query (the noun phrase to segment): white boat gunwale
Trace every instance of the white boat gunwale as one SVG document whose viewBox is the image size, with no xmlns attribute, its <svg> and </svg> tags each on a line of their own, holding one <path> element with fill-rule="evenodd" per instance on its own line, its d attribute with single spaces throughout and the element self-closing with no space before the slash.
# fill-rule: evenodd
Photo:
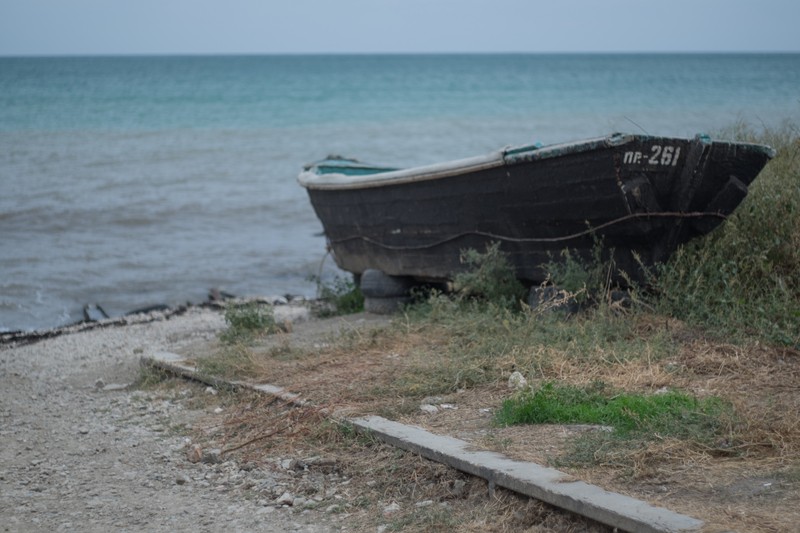
<svg viewBox="0 0 800 533">
<path fill-rule="evenodd" d="M 350 175 L 334 172 L 319 174 L 314 171 L 314 165 L 310 166 L 298 175 L 298 182 L 307 189 L 322 190 L 336 190 L 378 187 L 434 180 L 485 170 L 525 161 L 546 159 L 603 148 L 623 145 L 645 136 L 615 133 L 608 135 L 580 141 L 555 144 L 542 147 L 536 146 L 507 147 L 484 155 L 427 165 L 372 174 L 360 175 Z"/>
</svg>

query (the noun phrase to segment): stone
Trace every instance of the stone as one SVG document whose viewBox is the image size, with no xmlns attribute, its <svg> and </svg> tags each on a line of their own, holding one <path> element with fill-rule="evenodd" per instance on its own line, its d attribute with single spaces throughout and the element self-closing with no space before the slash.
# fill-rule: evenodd
<svg viewBox="0 0 800 533">
<path fill-rule="evenodd" d="M 281 505 L 292 506 L 294 502 L 295 498 L 290 492 L 285 492 L 275 500 L 276 505 Z"/>
<path fill-rule="evenodd" d="M 101 390 L 105 392 L 122 391 L 128 389 L 130 386 L 130 384 L 125 384 L 112 383 L 102 386 Z"/>
<path fill-rule="evenodd" d="M 527 380 L 519 371 L 515 371 L 509 376 L 508 383 L 508 388 L 517 390 L 521 390 L 527 387 Z"/>
<path fill-rule="evenodd" d="M 192 463 L 197 463 L 201 461 L 203 457 L 203 453 L 202 448 L 196 444 L 189 447 L 186 452 L 187 460 Z"/>
<path fill-rule="evenodd" d="M 421 403 L 434 405 L 441 404 L 444 400 L 442 397 L 438 396 L 428 396 L 430 397 L 425 397 L 421 402 Z"/>
<path fill-rule="evenodd" d="M 434 414 L 438 412 L 439 410 L 436 406 L 429 404 L 424 404 L 420 405 L 420 410 L 426 413 L 430 414 Z"/>
<path fill-rule="evenodd" d="M 396 502 L 393 502 L 383 508 L 383 512 L 384 516 L 389 516 L 401 510 L 401 506 Z"/>
<path fill-rule="evenodd" d="M 201 459 L 203 463 L 208 464 L 219 464 L 222 460 L 222 453 L 220 449 L 215 448 L 207 451 L 201 454 Z"/>
<path fill-rule="evenodd" d="M 466 485 L 466 481 L 458 479 L 454 481 L 451 490 L 452 495 L 456 497 L 462 497 L 464 494 Z"/>
<path fill-rule="evenodd" d="M 299 496 L 294 498 L 291 505 L 294 507 L 301 507 L 307 502 L 306 498 Z"/>
</svg>

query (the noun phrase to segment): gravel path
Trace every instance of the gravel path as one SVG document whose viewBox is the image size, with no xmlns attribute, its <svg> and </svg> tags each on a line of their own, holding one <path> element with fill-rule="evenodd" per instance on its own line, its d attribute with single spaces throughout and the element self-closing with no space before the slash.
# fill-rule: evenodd
<svg viewBox="0 0 800 533">
<path fill-rule="evenodd" d="M 0 530 L 13 531 L 276 531 L 322 532 L 342 529 L 336 515 L 281 503 L 280 493 L 291 486 L 291 473 L 268 467 L 225 463 L 189 462 L 188 457 L 193 444 L 180 430 L 208 416 L 208 412 L 190 407 L 189 397 L 207 393 L 204 387 L 187 383 L 176 390 L 161 392 L 136 389 L 140 355 L 153 351 L 176 351 L 214 336 L 225 325 L 222 316 L 210 309 L 190 309 L 186 314 L 151 323 L 99 329 L 65 335 L 22 347 L 0 346 Z"/>
</svg>

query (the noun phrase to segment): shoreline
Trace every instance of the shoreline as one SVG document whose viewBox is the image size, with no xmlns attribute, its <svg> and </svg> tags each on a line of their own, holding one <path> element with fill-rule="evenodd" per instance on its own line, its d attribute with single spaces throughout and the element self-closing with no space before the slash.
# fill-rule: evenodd
<svg viewBox="0 0 800 533">
<path fill-rule="evenodd" d="M 97 329 L 145 324 L 165 320 L 184 315 L 192 309 L 206 309 L 222 312 L 228 304 L 255 302 L 275 306 L 280 306 L 312 301 L 301 296 L 236 297 L 232 295 L 212 290 L 207 301 L 195 304 L 191 303 L 176 306 L 158 305 L 139 310 L 135 310 L 120 316 L 101 318 L 89 318 L 70 324 L 50 328 L 29 330 L 16 330 L 0 332 L 0 349 L 18 347 L 65 335 L 90 331 Z"/>
</svg>

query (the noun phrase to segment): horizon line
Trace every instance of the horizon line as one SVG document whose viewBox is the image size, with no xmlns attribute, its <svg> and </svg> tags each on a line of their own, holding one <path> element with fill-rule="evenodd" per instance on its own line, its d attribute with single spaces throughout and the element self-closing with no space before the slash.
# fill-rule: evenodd
<svg viewBox="0 0 800 533">
<path fill-rule="evenodd" d="M 785 55 L 800 54 L 800 50 L 697 50 L 669 51 L 665 50 L 635 51 L 610 50 L 604 51 L 593 50 L 593 51 L 434 51 L 410 51 L 352 52 L 342 51 L 328 52 L 324 51 L 310 52 L 131 52 L 109 53 L 80 53 L 76 52 L 58 53 L 30 53 L 8 54 L 0 51 L 0 58 L 42 58 L 135 57 L 237 57 L 244 56 L 279 57 L 302 56 L 428 56 L 507 55 L 678 55 Z"/>
</svg>

